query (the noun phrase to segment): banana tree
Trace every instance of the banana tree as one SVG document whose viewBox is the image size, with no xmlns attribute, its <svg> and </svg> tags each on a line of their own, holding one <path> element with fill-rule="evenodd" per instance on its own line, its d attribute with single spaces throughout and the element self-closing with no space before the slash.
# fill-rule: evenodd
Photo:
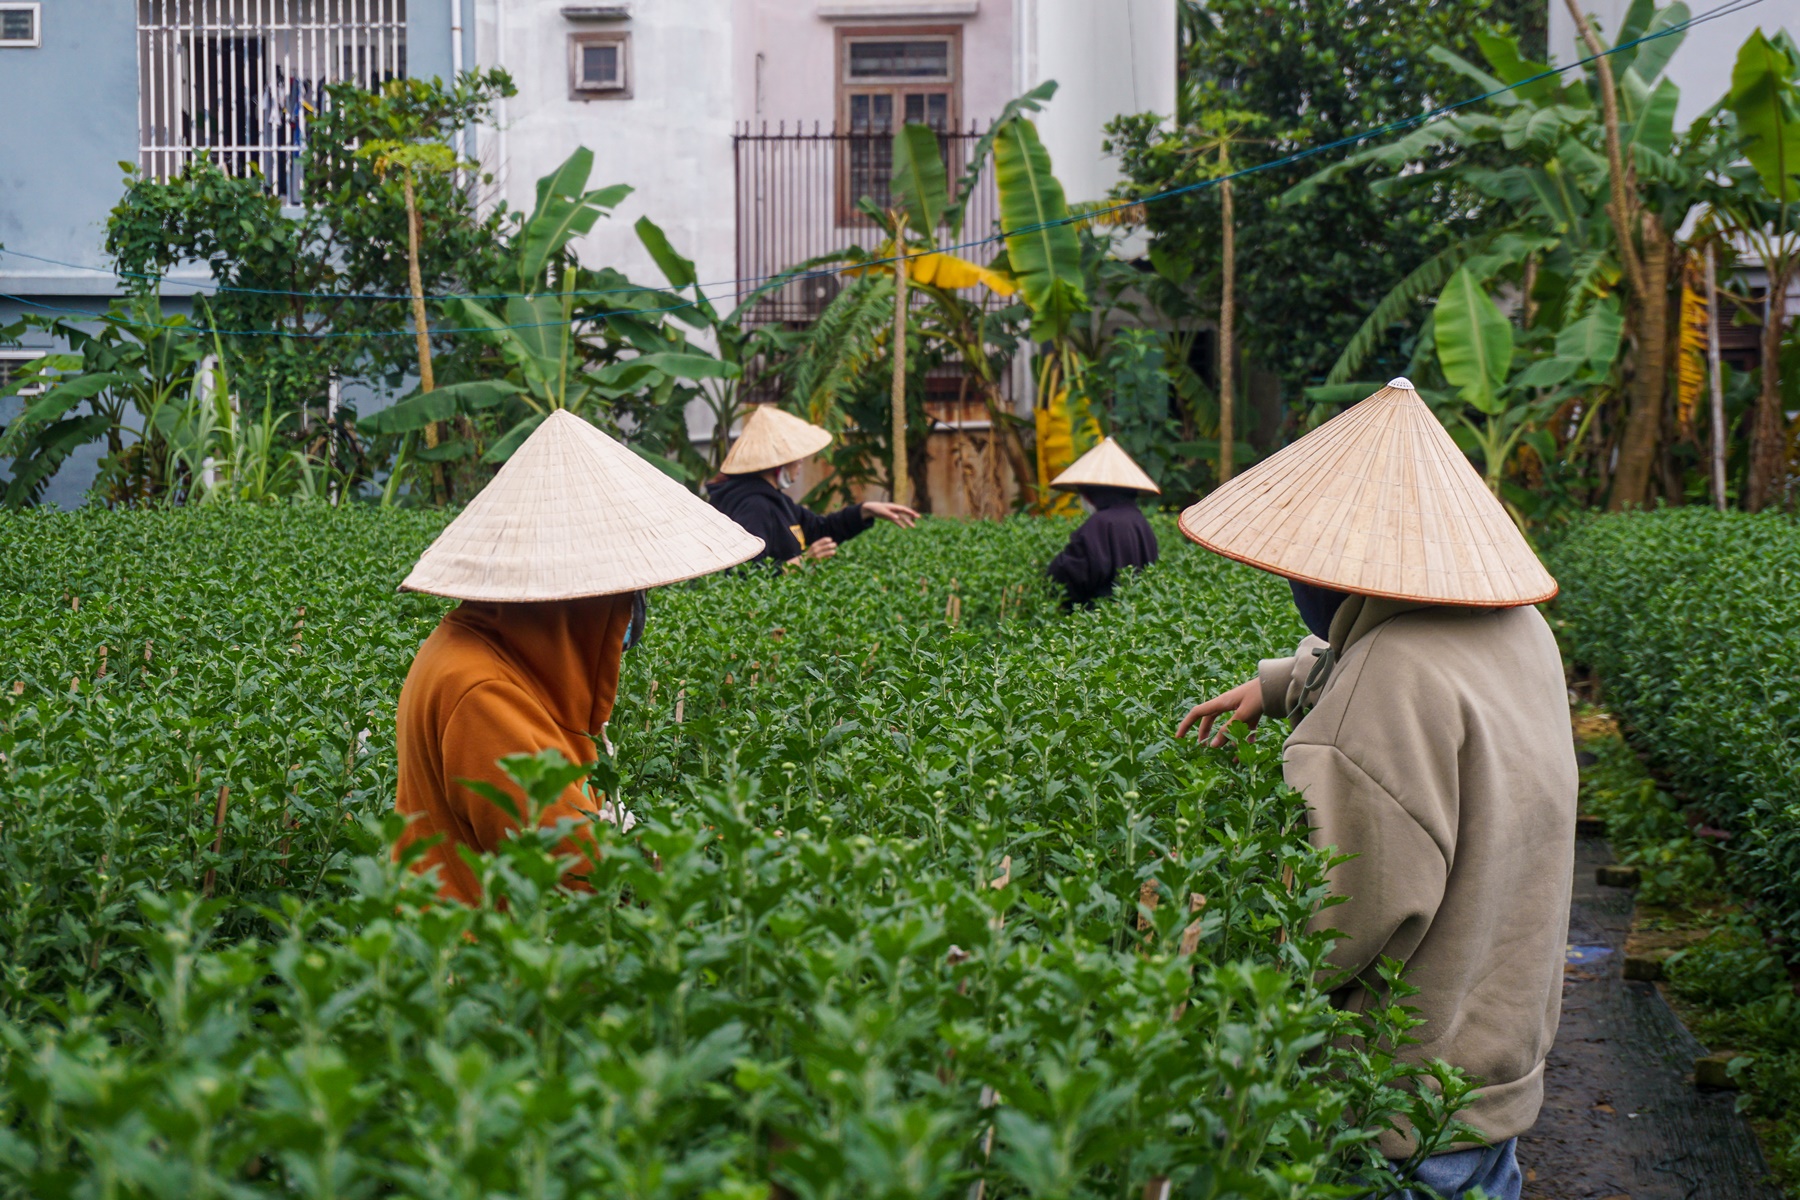
<svg viewBox="0 0 1800 1200">
<path fill-rule="evenodd" d="M 1375 167 L 1393 172 L 1372 185 L 1380 192 L 1461 185 L 1500 202 L 1498 223 L 1427 261 L 1378 302 L 1327 378 L 1331 385 L 1351 378 L 1382 340 L 1465 268 L 1482 284 L 1504 279 L 1522 289 L 1527 328 L 1542 320 L 1554 328 L 1577 318 L 1603 295 L 1619 294 L 1626 322 L 1624 403 L 1598 417 L 1608 432 L 1588 449 L 1597 482 L 1617 459 L 1606 497 L 1613 508 L 1644 504 L 1664 436 L 1662 416 L 1668 371 L 1671 292 L 1679 257 L 1673 234 L 1708 193 L 1708 175 L 1724 165 L 1717 143 L 1700 128 L 1680 136 L 1673 125 L 1680 92 L 1662 73 L 1684 37 L 1677 28 L 1689 12 L 1680 2 L 1658 9 L 1651 0 L 1632 0 L 1613 46 L 1671 31 L 1612 54 L 1585 73 L 1535 78 L 1549 68 L 1525 58 L 1514 38 L 1484 33 L 1476 37 L 1486 69 L 1440 47 L 1431 53 L 1486 92 L 1517 84 L 1483 102 L 1329 166 L 1285 194 L 1284 203 L 1304 203 L 1319 184 L 1346 171 Z M 1428 354 L 1429 340 L 1421 336 L 1418 351 Z"/>
<path fill-rule="evenodd" d="M 63 462 L 80 446 L 103 440 L 107 449 L 101 480 L 113 501 L 128 502 L 160 498 L 170 489 L 157 424 L 158 414 L 181 397 L 190 386 L 204 351 L 200 340 L 184 316 L 164 314 L 158 296 L 147 294 L 112 303 L 96 332 L 62 321 L 43 322 L 44 329 L 66 341 L 71 350 L 31 360 L 1 395 L 26 395 L 21 411 L 0 436 L 0 456 L 12 457 L 12 470 L 0 503 L 14 508 L 35 502 Z"/>
<path fill-rule="evenodd" d="M 632 191 L 626 184 L 588 190 L 593 154 L 581 146 L 554 172 L 538 180 L 536 204 L 514 236 L 516 293 L 496 309 L 489 301 L 464 297 L 445 306 L 451 324 L 465 327 L 489 345 L 498 377 L 461 381 L 415 394 L 361 422 L 367 432 L 403 436 L 394 474 L 409 466 L 478 458 L 489 465 L 504 462 L 551 412 L 564 409 L 590 420 L 607 420 L 621 401 L 644 392 L 668 400 L 678 380 L 729 374 L 735 368 L 691 352 L 662 333 L 657 310 L 667 306 L 660 292 L 632 284 L 615 270 L 584 271 L 568 247 Z M 463 422 L 466 432 L 435 447 L 415 447 L 413 435 L 435 422 L 485 414 L 500 432 L 484 446 L 476 444 L 472 422 Z M 578 327 L 597 310 L 611 314 L 599 333 L 581 333 Z"/>
<path fill-rule="evenodd" d="M 985 303 L 977 288 L 1004 298 L 1016 294 L 1018 285 L 1002 259 L 984 265 L 940 247 L 940 232 L 953 241 L 966 191 L 953 205 L 937 132 L 923 124 L 906 124 L 894 136 L 892 194 L 896 206 L 884 212 L 867 203 L 863 210 L 883 231 L 886 239 L 869 254 L 853 249 L 845 256 L 862 264 L 846 270 L 852 276 L 879 275 L 891 279 L 893 318 L 887 344 L 893 368 L 890 414 L 891 477 L 896 488 L 907 488 L 905 383 L 906 341 L 910 312 L 909 292 L 925 299 L 924 311 L 909 325 L 920 337 L 942 343 L 963 366 L 964 388 L 973 387 L 989 417 L 989 435 L 984 453 L 982 494 L 971 499 L 983 515 L 1000 515 L 1004 508 L 1004 487 L 998 465 L 1003 452 L 1010 459 L 1022 490 L 1030 478 L 1016 430 L 1009 423 L 1000 380 L 1014 345 L 1007 321 Z M 960 186 L 971 189 L 979 180 L 978 162 Z"/>
<path fill-rule="evenodd" d="M 1045 347 L 1037 363 L 1035 420 L 1037 461 L 1036 504 L 1040 511 L 1062 513 L 1077 512 L 1075 497 L 1051 492 L 1049 481 L 1100 439 L 1100 429 L 1088 402 L 1087 362 L 1071 336 L 1077 316 L 1090 307 L 1082 275 L 1081 243 L 1070 207 L 1033 122 L 1021 115 L 1000 125 L 994 137 L 995 173 L 1010 269 L 1029 312 L 1031 336 Z"/>
<path fill-rule="evenodd" d="M 1800 118 L 1800 49 L 1785 30 L 1772 39 L 1757 29 L 1741 48 L 1734 66 L 1726 107 L 1735 119 L 1737 139 L 1748 166 L 1733 167 L 1712 203 L 1714 217 L 1760 261 L 1767 275 L 1761 317 L 1761 385 L 1752 425 L 1750 466 L 1745 493 L 1745 507 L 1755 512 L 1778 500 L 1788 468 L 1789 429 L 1784 410 L 1780 376 L 1781 341 L 1787 326 L 1787 292 L 1800 263 Z"/>
<path fill-rule="evenodd" d="M 1616 362 L 1625 324 L 1617 296 L 1607 296 L 1558 329 L 1519 330 L 1495 302 L 1473 271 L 1459 268 L 1440 291 L 1431 318 L 1430 339 L 1435 362 L 1421 364 L 1421 396 L 1431 404 L 1461 448 L 1477 462 L 1484 481 L 1523 527 L 1522 509 L 1532 498 L 1509 477 L 1520 449 L 1526 446 L 1544 466 L 1569 460 L 1590 432 L 1595 406 L 1589 405 L 1567 437 L 1555 437 L 1551 426 L 1568 415 L 1572 398 L 1617 387 Z M 1311 398 L 1322 401 L 1360 398 L 1381 385 L 1367 382 L 1313 388 Z"/>
</svg>

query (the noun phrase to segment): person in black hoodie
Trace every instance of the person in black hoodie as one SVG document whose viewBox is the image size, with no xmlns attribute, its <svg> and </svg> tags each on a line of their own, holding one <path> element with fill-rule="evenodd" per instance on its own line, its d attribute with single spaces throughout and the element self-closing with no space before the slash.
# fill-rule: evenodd
<svg viewBox="0 0 1800 1200">
<path fill-rule="evenodd" d="M 1072 535 L 1066 548 L 1051 560 L 1046 572 L 1067 591 L 1066 607 L 1089 606 L 1112 594 L 1120 570 L 1137 570 L 1156 561 L 1160 552 L 1155 535 L 1138 505 L 1139 494 L 1160 494 L 1160 489 L 1110 436 L 1051 481 L 1054 488 L 1077 491 L 1094 512 Z"/>
<path fill-rule="evenodd" d="M 871 500 L 822 516 L 796 503 L 785 494 L 788 469 L 829 445 L 831 433 L 768 404 L 754 408 L 721 467 L 721 475 L 707 484 L 707 497 L 714 507 L 766 543 L 758 560 L 782 564 L 833 557 L 839 544 L 868 529 L 876 518 L 889 520 L 903 528 L 911 528 L 920 514 L 905 505 Z"/>
</svg>

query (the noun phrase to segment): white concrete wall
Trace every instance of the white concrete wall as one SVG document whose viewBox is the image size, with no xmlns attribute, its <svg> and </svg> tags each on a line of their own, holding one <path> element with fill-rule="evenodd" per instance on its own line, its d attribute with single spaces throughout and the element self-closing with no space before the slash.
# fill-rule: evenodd
<svg viewBox="0 0 1800 1200">
<path fill-rule="evenodd" d="M 636 192 L 578 245 L 584 265 L 617 267 L 636 280 L 661 284 L 662 276 L 637 239 L 631 225 L 644 214 L 663 227 L 677 250 L 695 261 L 702 281 L 725 281 L 734 276 L 735 236 L 731 131 L 733 83 L 731 0 L 633 0 L 629 20 L 572 22 L 560 14 L 565 0 L 477 0 L 476 37 L 478 61 L 510 70 L 519 89 L 493 128 L 481 131 L 479 158 L 499 179 L 498 193 L 515 209 L 527 213 L 535 202 L 535 182 L 582 144 L 596 155 L 590 187 L 629 182 Z M 574 32 L 630 31 L 630 99 L 570 99 L 568 83 L 568 35 Z"/>
<path fill-rule="evenodd" d="M 1684 129 L 1694 118 L 1725 96 L 1729 89 L 1731 73 L 1739 48 L 1758 26 L 1771 35 L 1782 27 L 1800 37 L 1800 0 L 1762 0 L 1746 9 L 1723 16 L 1689 30 L 1666 72 L 1682 91 L 1677 114 L 1677 130 Z M 1568 63 L 1588 56 L 1585 46 L 1578 46 L 1578 34 L 1565 0 L 1549 0 L 1548 45 L 1553 62 Z M 1597 32 L 1603 47 L 1613 44 L 1630 0 L 1577 0 L 1583 11 L 1598 22 Z M 1690 7 L 1696 17 L 1720 5 L 1720 0 L 1692 0 Z"/>
<path fill-rule="evenodd" d="M 1105 124 L 1119 114 L 1145 112 L 1172 115 L 1175 107 L 1177 51 L 1176 0 L 1016 0 L 1016 52 L 1014 92 L 1022 92 L 1049 78 L 1059 81 L 1056 97 L 1036 122 L 1070 202 L 1102 199 L 1119 178 L 1117 163 L 1102 152 Z"/>
</svg>

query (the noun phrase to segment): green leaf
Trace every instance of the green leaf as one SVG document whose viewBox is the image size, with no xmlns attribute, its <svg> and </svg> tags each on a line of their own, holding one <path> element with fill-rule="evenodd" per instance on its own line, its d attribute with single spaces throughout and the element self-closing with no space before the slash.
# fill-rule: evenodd
<svg viewBox="0 0 1800 1200">
<path fill-rule="evenodd" d="M 1445 65 L 1474 82 L 1485 93 L 1496 93 L 1488 98 L 1494 103 L 1504 107 L 1514 107 L 1521 103 L 1520 97 L 1512 91 L 1505 90 L 1505 82 L 1483 70 L 1459 55 L 1442 46 L 1433 46 L 1427 52 L 1427 56 Z"/>
<path fill-rule="evenodd" d="M 474 448 L 473 443 L 461 438 L 452 438 L 434 447 L 421 446 L 414 449 L 413 456 L 418 461 L 429 463 L 437 463 L 459 461 L 469 456 Z"/>
<path fill-rule="evenodd" d="M 586 192 L 582 191 L 592 166 L 592 151 L 579 146 L 558 169 L 538 181 L 538 206 L 526 221 L 520 235 L 519 291 L 528 293 L 538 291 L 551 261 L 575 238 L 589 233 L 604 209 L 615 206 L 631 193 L 629 186 L 621 185 Z"/>
<path fill-rule="evenodd" d="M 1 503 L 6 507 L 20 507 L 36 500 L 49 479 L 75 449 L 105 436 L 112 424 L 104 414 L 95 413 L 59 421 L 39 430 L 31 440 L 25 454 L 15 460 L 13 473 Z"/>
<path fill-rule="evenodd" d="M 1471 404 L 1485 412 L 1498 411 L 1497 391 L 1508 373 L 1513 349 L 1512 325 L 1466 267 L 1451 276 L 1439 298 L 1435 314 L 1436 350 L 1445 379 Z"/>
<path fill-rule="evenodd" d="M 1555 345 L 1555 356 L 1573 360 L 1579 367 L 1595 373 L 1604 373 L 1610 369 L 1620 352 L 1624 324 L 1619 302 L 1616 296 L 1608 296 L 1580 319 L 1571 323 L 1557 333 Z"/>
<path fill-rule="evenodd" d="M 504 463 L 537 428 L 547 418 L 547 414 L 533 413 L 520 421 L 499 438 L 482 457 L 481 462 L 494 465 Z"/>
<path fill-rule="evenodd" d="M 950 241 L 954 242 L 960 237 L 966 218 L 969 199 L 973 196 L 998 132 L 1025 113 L 1039 111 L 1054 95 L 1058 88 L 1057 80 L 1046 80 L 1035 88 L 1008 101 L 973 148 L 963 175 L 958 181 L 953 199 L 944 217 Z"/>
<path fill-rule="evenodd" d="M 1621 47 L 1640 38 L 1649 30 L 1656 11 L 1655 0 L 1633 0 L 1622 21 L 1613 47 Z M 1642 47 L 1635 47 L 1619 50 L 1611 56 L 1614 74 L 1627 72 L 1632 67 Z"/>
<path fill-rule="evenodd" d="M 1675 137 L 1674 123 L 1680 95 L 1679 87 L 1670 79 L 1664 79 L 1656 86 L 1623 138 L 1627 145 L 1666 155 L 1674 145 Z"/>
<path fill-rule="evenodd" d="M 731 379 L 740 377 L 742 372 L 738 365 L 702 354 L 674 352 L 645 354 L 629 362 L 649 367 L 669 376 L 686 379 Z"/>
<path fill-rule="evenodd" d="M 685 486 L 692 483 L 694 475 L 687 467 L 680 463 L 645 449 L 637 444 L 628 442 L 626 446 L 640 457 Z"/>
<path fill-rule="evenodd" d="M 1645 82 L 1654 81 L 1666 67 L 1675 52 L 1685 40 L 1687 29 L 1682 29 L 1656 37 L 1636 47 L 1634 61 L 1624 68 Z M 1689 6 L 1679 0 L 1657 11 L 1645 32 L 1648 36 L 1684 23 L 1690 19 Z"/>
<path fill-rule="evenodd" d="M 914 230 L 928 238 L 934 238 L 946 208 L 948 184 L 939 137 L 929 126 L 917 123 L 906 123 L 894 134 L 893 151 L 892 192 L 904 207 L 908 222 Z"/>
<path fill-rule="evenodd" d="M 681 255 L 675 250 L 662 229 L 647 216 L 643 216 L 635 223 L 634 228 L 640 240 L 671 286 L 679 290 L 693 285 L 698 281 L 694 263 Z"/>
<path fill-rule="evenodd" d="M 1522 99 L 1532 101 L 1544 101 L 1554 94 L 1560 83 L 1558 76 L 1550 75 L 1543 78 L 1533 78 L 1548 71 L 1548 65 L 1523 58 L 1517 38 L 1479 29 L 1473 36 L 1477 46 L 1502 83 L 1512 85 L 1527 79 L 1534 79 L 1531 83 L 1513 88 L 1513 93 Z"/>
<path fill-rule="evenodd" d="M 1733 71 L 1731 90 L 1725 102 L 1737 118 L 1738 126 L 1745 139 L 1743 151 L 1771 197 L 1786 205 L 1795 199 L 1794 175 L 1800 170 L 1800 102 L 1793 79 L 1794 63 L 1758 29 L 1742 45 Z"/>
<path fill-rule="evenodd" d="M 446 385 L 424 394 L 416 393 L 397 402 L 392 406 L 358 420 L 361 431 L 379 435 L 403 433 L 421 429 L 431 423 L 494 407 L 522 391 L 517 385 L 501 380 L 482 380 Z"/>
<path fill-rule="evenodd" d="M 1088 308 L 1082 280 L 1080 244 L 1061 185 L 1053 176 L 1050 157 L 1031 121 L 1018 117 L 1001 130 L 995 141 L 996 179 L 1009 262 L 1032 316 L 1034 335 L 1045 341 L 1065 334 L 1074 315 Z"/>
</svg>

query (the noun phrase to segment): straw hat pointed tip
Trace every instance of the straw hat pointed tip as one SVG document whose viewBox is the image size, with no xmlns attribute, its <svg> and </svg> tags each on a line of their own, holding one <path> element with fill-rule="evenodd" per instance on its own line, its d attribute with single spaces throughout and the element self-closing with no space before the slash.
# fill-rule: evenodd
<svg viewBox="0 0 1800 1200">
<path fill-rule="evenodd" d="M 762 552 L 763 544 L 629 448 L 575 415 L 558 409 L 541 422 L 488 484 L 438 536 L 402 582 L 400 589 L 464 600 L 503 602 L 555 601 L 628 592 L 686 580 L 737 565 Z"/>
<path fill-rule="evenodd" d="M 1108 436 L 1072 463 L 1051 482 L 1053 489 L 1070 490 L 1081 487 L 1110 487 L 1159 494 L 1161 489 L 1155 482 L 1112 437 Z"/>
<path fill-rule="evenodd" d="M 751 474 L 784 466 L 812 456 L 826 448 L 834 438 L 830 432 L 787 412 L 772 404 L 758 404 L 746 416 L 741 430 L 720 468 L 723 474 Z"/>
</svg>

